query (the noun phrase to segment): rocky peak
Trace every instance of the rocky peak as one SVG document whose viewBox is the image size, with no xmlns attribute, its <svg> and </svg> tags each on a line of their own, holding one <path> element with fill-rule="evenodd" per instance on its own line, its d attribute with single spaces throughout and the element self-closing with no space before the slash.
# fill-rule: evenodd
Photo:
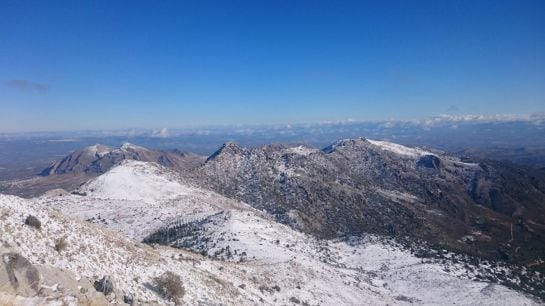
<svg viewBox="0 0 545 306">
<path fill-rule="evenodd" d="M 357 137 L 359 138 L 350 139 L 346 139 L 340 140 L 329 146 L 323 149 L 324 152 L 329 154 L 334 152 L 340 148 L 360 148 L 365 146 L 369 143 L 368 142 L 365 138 L 361 137 Z"/>
<path fill-rule="evenodd" d="M 244 148 L 243 148 L 237 143 L 230 141 L 223 143 L 223 145 L 218 150 L 208 157 L 206 161 L 208 162 L 208 161 L 216 159 L 220 156 L 231 155 L 235 155 L 240 154 L 244 152 Z"/>
</svg>

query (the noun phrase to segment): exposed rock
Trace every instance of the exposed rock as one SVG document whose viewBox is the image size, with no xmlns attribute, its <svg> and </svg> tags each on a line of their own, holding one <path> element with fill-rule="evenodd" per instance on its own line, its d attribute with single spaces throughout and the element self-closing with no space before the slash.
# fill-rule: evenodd
<svg viewBox="0 0 545 306">
<path fill-rule="evenodd" d="M 439 157 L 438 157 L 434 155 L 425 155 L 421 157 L 420 157 L 417 162 L 417 166 L 426 168 L 435 169 L 439 169 L 441 165 L 441 161 L 440 161 Z"/>
<path fill-rule="evenodd" d="M 0 273 L 0 291 L 6 292 L 23 296 L 32 296 L 36 295 L 40 287 L 40 275 L 38 270 L 25 258 L 19 254 L 14 252 L 7 252 L 1 252 Z"/>
<path fill-rule="evenodd" d="M 520 226 L 514 228 L 513 240 L 509 244 L 508 253 L 518 253 L 510 258 L 518 262 L 529 262 L 545 255 L 545 245 L 540 237 L 545 237 L 545 175 L 534 173 L 529 177 L 526 170 L 509 171 L 509 166 L 497 163 L 468 163 L 442 152 L 407 147 L 383 141 L 372 141 L 362 138 L 341 140 L 321 150 L 283 145 L 271 145 L 254 148 L 244 148 L 229 142 L 207 159 L 204 165 L 193 172 L 195 181 L 232 198 L 243 201 L 271 214 L 279 221 L 306 232 L 325 238 L 330 238 L 367 232 L 397 236 L 407 236 L 480 256 L 499 258 L 497 251 L 499 245 L 506 244 L 512 237 L 506 236 L 515 215 L 531 220 L 533 233 Z M 471 244 L 464 243 L 461 238 L 472 233 L 477 223 L 487 225 L 477 227 L 484 232 Z"/>
<path fill-rule="evenodd" d="M 108 305 L 108 302 L 103 295 L 94 290 L 90 282 L 83 278 L 77 279 L 72 272 L 46 265 L 33 265 L 24 257 L 20 254 L 12 251 L 8 249 L 0 248 L 0 255 L 2 260 L 0 262 L 0 305 L 43 305 L 58 301 L 62 304 L 65 299 L 71 296 L 82 304 L 103 305 Z"/>
</svg>

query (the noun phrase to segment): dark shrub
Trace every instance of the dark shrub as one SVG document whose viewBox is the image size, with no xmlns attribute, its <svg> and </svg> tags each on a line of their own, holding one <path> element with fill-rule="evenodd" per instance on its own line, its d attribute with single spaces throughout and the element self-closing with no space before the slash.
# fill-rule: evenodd
<svg viewBox="0 0 545 306">
<path fill-rule="evenodd" d="M 93 285 L 97 292 L 100 292 L 107 296 L 108 295 L 113 292 L 114 288 L 113 284 L 109 277 L 105 275 L 102 279 L 95 281 Z"/>
<path fill-rule="evenodd" d="M 179 276 L 172 272 L 168 271 L 162 275 L 157 277 L 153 280 L 153 285 L 156 286 L 162 295 L 178 304 L 180 303 L 180 299 L 185 295 L 185 290 L 183 286 L 182 282 Z"/>
<path fill-rule="evenodd" d="M 300 300 L 295 297 L 291 296 L 293 297 L 290 297 L 289 301 L 295 304 L 300 304 L 301 302 Z"/>
<path fill-rule="evenodd" d="M 41 223 L 35 216 L 31 215 L 29 215 L 25 220 L 25 224 L 29 226 L 33 227 L 39 230 L 41 229 Z"/>
</svg>

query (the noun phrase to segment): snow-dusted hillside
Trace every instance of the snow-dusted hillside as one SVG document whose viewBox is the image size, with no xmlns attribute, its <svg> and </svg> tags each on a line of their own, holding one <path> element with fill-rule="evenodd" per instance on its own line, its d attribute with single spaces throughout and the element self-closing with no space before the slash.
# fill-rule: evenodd
<svg viewBox="0 0 545 306">
<path fill-rule="evenodd" d="M 148 163 L 126 160 L 121 165 L 112 169 L 105 174 L 87 183 L 80 188 L 79 192 L 88 194 L 93 197 L 107 199 L 135 200 L 149 202 L 162 199 L 170 199 L 179 196 L 187 195 L 193 190 L 177 182 L 175 177 L 166 171 L 161 172 L 159 167 L 150 167 Z"/>
<path fill-rule="evenodd" d="M 84 196 L 55 192 L 37 199 L 29 200 L 0 195 L 0 243 L 21 254 L 33 264 L 42 264 L 72 271 L 79 278 L 85 278 L 92 282 L 105 276 L 111 276 L 117 291 L 117 302 L 123 301 L 120 296 L 129 295 L 143 303 L 168 303 L 150 285 L 153 278 L 169 270 L 181 276 L 186 292 L 183 301 L 189 305 L 202 304 L 252 305 L 260 304 L 289 305 L 301 304 L 310 305 L 390 305 L 416 303 L 426 305 L 448 304 L 517 305 L 538 305 L 531 298 L 502 286 L 473 280 L 463 264 L 446 266 L 439 263 L 424 261 L 390 241 L 371 236 L 344 241 L 332 240 L 319 240 L 276 222 L 267 216 L 245 204 L 228 199 L 216 193 L 191 186 L 169 171 L 155 164 L 131 161 L 122 164 L 83 186 L 79 191 Z M 163 243 L 188 249 L 157 245 L 152 247 L 138 242 L 154 232 L 178 228 L 177 235 L 168 237 Z M 42 230 L 37 230 L 22 223 L 28 214 L 36 215 L 42 223 Z M 54 248 L 55 240 L 62 237 L 69 243 L 66 250 L 58 253 Z M 44 279 L 44 286 L 54 286 Z"/>
<path fill-rule="evenodd" d="M 242 220 L 247 228 L 238 228 L 240 237 L 245 240 L 245 247 L 253 259 L 238 263 L 216 260 L 178 249 L 158 246 L 154 248 L 138 243 L 113 232 L 85 222 L 76 221 L 49 209 L 44 209 L 37 203 L 10 196 L 0 196 L 0 224 L 3 234 L 0 238 L 1 244 L 21 254 L 33 264 L 56 267 L 73 272 L 77 279 L 84 278 L 92 282 L 105 276 L 110 276 L 114 284 L 119 303 L 121 295 L 130 296 L 141 303 L 167 303 L 149 285 L 154 277 L 170 270 L 182 277 L 186 293 L 182 301 L 188 304 L 208 303 L 233 305 L 286 304 L 330 305 L 336 303 L 348 305 L 366 305 L 406 304 L 411 301 L 426 304 L 446 303 L 496 305 L 500 300 L 507 305 L 535 305 L 538 304 L 520 294 L 499 286 L 459 279 L 443 271 L 438 264 L 421 264 L 418 259 L 394 247 L 371 240 L 350 245 L 345 242 L 323 242 L 315 241 L 282 225 L 264 224 L 264 220 L 249 218 Z M 24 218 L 30 214 L 36 215 L 42 223 L 41 231 L 23 224 Z M 56 294 L 63 294 L 63 287 L 42 278 L 41 287 L 55 288 Z M 66 251 L 57 252 L 54 248 L 54 240 L 61 237 L 67 241 Z M 41 301 L 45 303 L 46 297 L 34 297 L 31 302 Z M 282 234 L 280 245 L 273 240 Z M 279 246 L 285 243 L 290 245 L 284 248 Z M 108 299 L 115 301 L 111 294 Z"/>
<path fill-rule="evenodd" d="M 249 206 L 222 196 L 212 191 L 195 187 L 183 182 L 183 178 L 169 169 L 156 164 L 137 161 L 126 161 L 106 173 L 88 182 L 77 190 L 77 195 L 72 194 L 51 192 L 37 199 L 40 204 L 76 217 L 82 220 L 86 220 L 103 225 L 121 232 L 134 239 L 140 241 L 154 230 L 181 216 L 197 216 L 228 209 L 239 209 L 254 210 Z"/>
<path fill-rule="evenodd" d="M 424 149 L 414 148 L 408 147 L 394 143 L 385 141 L 381 141 L 373 140 L 368 139 L 367 141 L 376 146 L 384 150 L 385 150 L 396 153 L 396 154 L 408 156 L 413 157 L 417 157 L 428 154 L 432 154 L 433 153 L 423 150 Z"/>
</svg>

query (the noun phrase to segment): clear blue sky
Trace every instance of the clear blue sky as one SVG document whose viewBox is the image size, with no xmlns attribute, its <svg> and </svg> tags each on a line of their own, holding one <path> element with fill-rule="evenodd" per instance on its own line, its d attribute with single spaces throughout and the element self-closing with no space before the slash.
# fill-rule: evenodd
<svg viewBox="0 0 545 306">
<path fill-rule="evenodd" d="M 452 111 L 477 114 L 506 113 L 530 113 L 545 110 L 545 1 L 377 1 L 55 1 L 12 1 L 0 0 L 0 132 L 94 129 L 177 127 L 216 124 L 239 124 L 307 122 L 348 119 L 365 120 L 418 118 Z"/>
</svg>

